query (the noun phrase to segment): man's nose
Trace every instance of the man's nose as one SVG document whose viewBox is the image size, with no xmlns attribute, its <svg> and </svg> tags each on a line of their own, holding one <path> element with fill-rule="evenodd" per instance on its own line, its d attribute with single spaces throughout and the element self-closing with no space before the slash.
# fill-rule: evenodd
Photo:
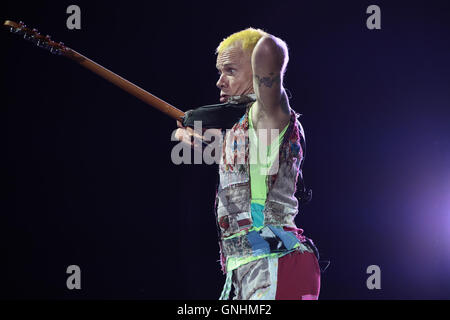
<svg viewBox="0 0 450 320">
<path fill-rule="evenodd" d="M 216 84 L 216 86 L 220 89 L 221 89 L 226 86 L 225 85 L 224 75 L 222 74 L 219 78 L 219 79 Z"/>
</svg>

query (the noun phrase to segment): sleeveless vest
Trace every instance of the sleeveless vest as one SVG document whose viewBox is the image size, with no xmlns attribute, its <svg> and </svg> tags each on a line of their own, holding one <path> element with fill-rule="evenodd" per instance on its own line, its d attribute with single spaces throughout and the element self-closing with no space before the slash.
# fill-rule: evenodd
<svg viewBox="0 0 450 320">
<path fill-rule="evenodd" d="M 279 148 L 278 170 L 271 170 L 267 176 L 267 196 L 263 212 L 264 218 L 264 229 L 258 232 L 253 231 L 247 232 L 252 226 L 249 150 L 248 123 L 248 112 L 252 103 L 248 103 L 246 114 L 229 130 L 225 134 L 222 146 L 221 161 L 219 165 L 219 172 L 220 180 L 216 194 L 215 211 L 219 234 L 219 241 L 222 269 L 226 273 L 226 262 L 228 257 L 241 257 L 266 253 L 283 252 L 291 249 L 298 241 L 304 239 L 301 235 L 302 230 L 296 227 L 294 219 L 298 211 L 298 201 L 295 196 L 298 177 L 301 173 L 304 157 L 304 132 L 300 123 L 297 119 L 299 115 L 292 111 L 289 124 Z M 294 236 L 296 231 L 300 231 L 300 235 Z M 285 232 L 290 229 L 294 232 Z"/>
</svg>

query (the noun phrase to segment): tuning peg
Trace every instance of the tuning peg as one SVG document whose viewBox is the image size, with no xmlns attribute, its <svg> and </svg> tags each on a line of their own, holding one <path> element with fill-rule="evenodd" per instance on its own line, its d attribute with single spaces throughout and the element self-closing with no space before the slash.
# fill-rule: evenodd
<svg viewBox="0 0 450 320">
<path fill-rule="evenodd" d="M 43 42 L 42 39 L 38 45 L 40 48 L 47 49 L 47 50 L 50 49 L 50 46 L 47 41 L 44 40 Z"/>
<path fill-rule="evenodd" d="M 48 35 L 46 35 L 41 41 L 39 45 L 41 48 L 48 49 L 50 48 L 49 42 L 51 41 L 51 37 Z"/>
<path fill-rule="evenodd" d="M 24 28 L 26 27 L 22 21 L 20 21 L 19 26 L 16 27 L 12 26 L 10 28 L 10 32 L 15 33 L 20 35 L 24 33 Z"/>
<path fill-rule="evenodd" d="M 51 47 L 50 50 L 51 53 L 54 54 L 61 55 L 61 50 L 57 48 L 53 47 Z"/>
</svg>

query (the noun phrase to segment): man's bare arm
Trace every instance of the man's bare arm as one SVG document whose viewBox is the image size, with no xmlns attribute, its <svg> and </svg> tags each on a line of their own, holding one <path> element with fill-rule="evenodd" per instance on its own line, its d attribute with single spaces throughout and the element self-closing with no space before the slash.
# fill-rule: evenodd
<svg viewBox="0 0 450 320">
<path fill-rule="evenodd" d="M 283 67 L 286 59 L 287 59 L 285 51 L 275 37 L 268 35 L 259 40 L 252 54 L 253 84 L 257 99 L 256 109 L 254 113 L 258 126 L 262 128 L 275 128 L 282 129 L 289 121 L 290 110 L 288 100 L 284 89 L 282 85 L 283 79 Z"/>
</svg>

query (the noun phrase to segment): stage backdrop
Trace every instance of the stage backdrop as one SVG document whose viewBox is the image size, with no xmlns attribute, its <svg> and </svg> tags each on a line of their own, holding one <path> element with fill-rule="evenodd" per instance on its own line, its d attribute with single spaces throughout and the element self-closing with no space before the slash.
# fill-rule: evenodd
<svg viewBox="0 0 450 320">
<path fill-rule="evenodd" d="M 284 83 L 291 96 L 291 106 L 299 113 L 306 135 L 305 183 L 314 190 L 312 202 L 301 208 L 296 222 L 317 245 L 322 259 L 332 263 L 322 276 L 321 299 L 421 299 L 450 298 L 450 6 L 448 1 L 298 1 L 240 2 L 38 1 L 28 4 L 4 0 L 0 6 L 0 20 L 20 20 L 65 44 L 183 110 L 219 101 L 214 49 L 225 36 L 250 26 L 261 28 L 287 41 L 291 55 Z M 211 165 L 176 165 L 171 161 L 172 135 L 176 122 L 66 58 L 54 55 L 2 30 L 1 71 L 2 174 L 3 194 L 0 210 L 0 298 L 87 299 L 218 299 L 225 278 L 220 271 L 216 226 L 213 210 L 218 167 Z M 76 264 L 81 270 L 81 289 L 67 289 L 68 267 Z M 375 3 L 380 9 L 381 29 L 369 29 L 367 8 Z M 67 8 L 74 3 L 80 8 L 80 29 L 69 29 Z M 379 266 L 381 289 L 369 289 L 367 268 L 372 265 Z"/>
</svg>

